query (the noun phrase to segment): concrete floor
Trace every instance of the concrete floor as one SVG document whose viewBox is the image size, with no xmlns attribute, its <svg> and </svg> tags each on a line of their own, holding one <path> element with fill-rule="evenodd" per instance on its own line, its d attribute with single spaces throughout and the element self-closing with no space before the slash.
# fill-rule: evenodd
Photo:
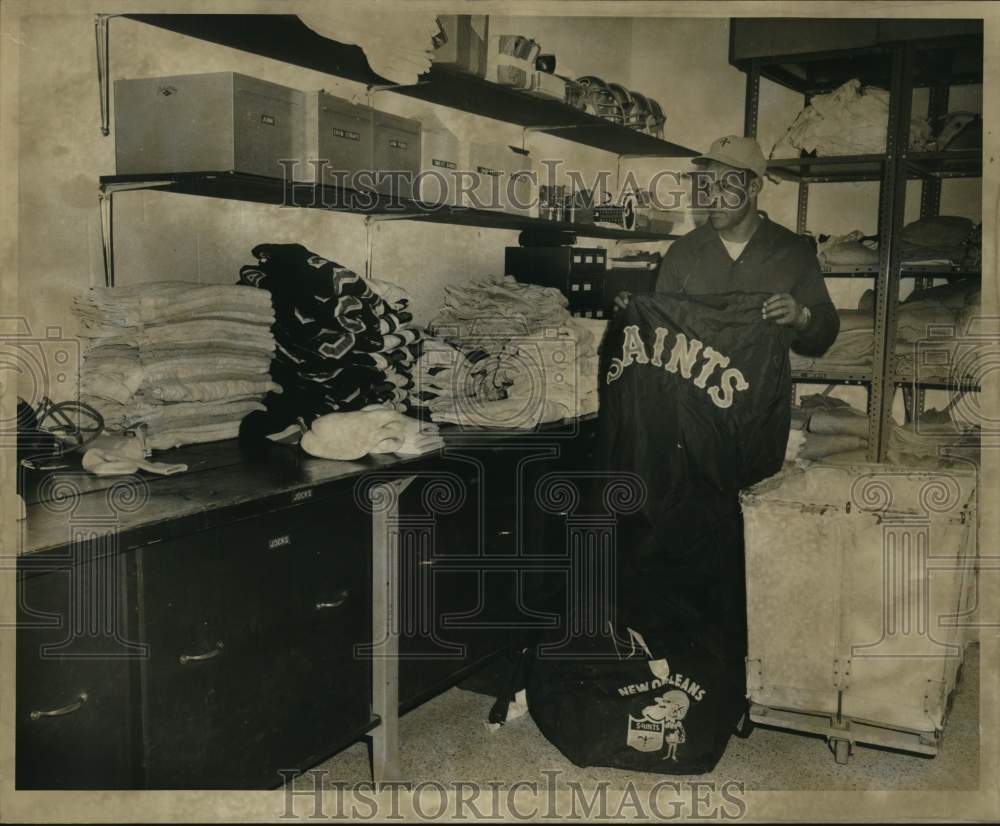
<svg viewBox="0 0 1000 826">
<path fill-rule="evenodd" d="M 971 646 L 938 755 L 930 758 L 857 746 L 848 765 L 837 765 L 824 739 L 757 727 L 746 741 L 733 737 L 714 773 L 696 779 L 743 782 L 748 790 L 970 790 L 979 788 L 979 648 Z M 650 786 L 663 776 L 600 768 L 579 769 L 567 760 L 543 737 L 528 714 L 491 733 L 484 724 L 493 701 L 484 695 L 453 688 L 402 717 L 400 731 L 402 776 L 416 783 L 427 781 L 509 784 L 518 781 L 546 783 L 542 770 L 561 770 L 560 784 L 575 781 L 586 787 L 601 779 L 616 787 L 630 780 L 639 788 Z M 352 783 L 370 781 L 367 744 L 360 741 L 316 768 L 325 773 L 319 776 L 335 782 Z M 312 780 L 298 779 L 311 788 Z"/>
</svg>

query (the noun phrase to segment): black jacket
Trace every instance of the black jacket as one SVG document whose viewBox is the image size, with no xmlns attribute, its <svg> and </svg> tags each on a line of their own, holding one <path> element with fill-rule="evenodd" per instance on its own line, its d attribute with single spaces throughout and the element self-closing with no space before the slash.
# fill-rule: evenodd
<svg viewBox="0 0 1000 826">
<path fill-rule="evenodd" d="M 808 240 L 775 223 L 762 214 L 762 222 L 737 260 L 733 261 L 713 228 L 707 223 L 671 244 L 660 266 L 656 288 L 660 292 L 682 293 L 695 296 L 732 292 L 762 292 L 768 296 L 777 293 L 788 293 L 811 310 L 811 321 L 803 331 L 797 331 L 791 345 L 796 352 L 808 356 L 820 356 L 830 347 L 839 332 L 840 320 L 830 298 L 814 249 Z"/>
</svg>

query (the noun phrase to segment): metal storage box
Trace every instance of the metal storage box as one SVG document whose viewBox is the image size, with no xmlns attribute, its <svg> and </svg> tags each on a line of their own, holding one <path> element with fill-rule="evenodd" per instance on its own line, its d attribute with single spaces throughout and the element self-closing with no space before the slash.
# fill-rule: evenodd
<svg viewBox="0 0 1000 826">
<path fill-rule="evenodd" d="M 477 209 L 496 210 L 524 216 L 534 217 L 537 209 L 532 161 L 528 152 L 508 145 L 472 141 L 469 146 L 469 171 L 474 177 L 470 191 L 463 194 L 463 205 Z"/>
<path fill-rule="evenodd" d="M 486 71 L 486 58 L 488 41 L 488 15 L 439 15 L 438 20 L 443 36 L 441 44 L 436 48 L 432 58 L 435 63 L 453 69 L 483 77 Z"/>
<path fill-rule="evenodd" d="M 431 115 L 422 119 L 421 150 L 421 172 L 419 192 L 415 194 L 423 201 L 430 204 L 444 203 L 451 205 L 459 205 L 460 200 L 458 192 L 461 181 L 460 176 L 467 166 L 464 155 L 462 143 L 456 134 L 435 116 Z"/>
<path fill-rule="evenodd" d="M 236 73 L 224 72 L 115 81 L 116 167 L 118 174 L 230 171 L 281 178 L 285 171 L 279 160 L 302 161 L 304 145 L 304 95 L 300 91 Z"/>
<path fill-rule="evenodd" d="M 413 198 L 413 183 L 419 173 L 421 164 L 421 123 L 417 120 L 403 117 L 376 110 L 374 114 L 373 143 L 373 167 L 376 177 L 375 189 L 382 194 L 394 194 L 404 198 Z M 404 173 L 393 177 L 378 174 L 386 172 Z"/>
<path fill-rule="evenodd" d="M 969 617 L 975 608 L 976 478 L 973 470 L 926 470 L 884 465 L 835 466 L 817 463 L 804 468 L 790 467 L 742 495 L 745 530 L 749 650 L 746 673 L 753 721 L 828 737 L 838 762 L 846 762 L 853 743 L 859 742 L 926 754 L 936 753 L 967 642 L 975 638 Z"/>
<path fill-rule="evenodd" d="M 374 109 L 320 91 L 307 94 L 305 100 L 306 148 L 304 169 L 297 179 L 312 182 L 317 180 L 317 162 L 322 170 L 322 183 L 351 187 L 358 173 L 372 170 Z M 371 180 L 366 174 L 365 180 Z"/>
</svg>

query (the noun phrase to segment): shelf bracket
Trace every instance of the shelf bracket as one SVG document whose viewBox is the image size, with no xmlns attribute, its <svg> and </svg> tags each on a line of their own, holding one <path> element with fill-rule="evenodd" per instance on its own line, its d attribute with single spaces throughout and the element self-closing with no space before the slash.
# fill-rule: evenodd
<svg viewBox="0 0 1000 826">
<path fill-rule="evenodd" d="M 426 80 L 419 80 L 414 83 L 398 83 L 376 84 L 370 84 L 366 85 L 366 93 L 371 96 L 380 91 L 389 91 L 404 88 L 412 88 L 416 86 L 426 85 L 430 82 Z"/>
<path fill-rule="evenodd" d="M 118 192 L 155 189 L 171 185 L 173 181 L 151 180 L 150 181 L 119 183 L 106 183 L 100 184 L 98 193 L 99 203 L 99 227 L 106 287 L 115 287 L 114 235 L 113 214 L 114 195 Z"/>
<path fill-rule="evenodd" d="M 114 251 L 113 238 L 113 200 L 114 190 L 102 186 L 99 192 L 99 225 L 106 287 L 115 287 Z"/>
<path fill-rule="evenodd" d="M 559 131 L 567 131 L 604 126 L 613 127 L 617 125 L 610 121 L 604 121 L 600 123 L 588 124 L 567 124 L 546 126 L 536 125 L 538 126 L 526 125 L 522 127 L 525 133 L 532 132 L 549 133 Z"/>
<path fill-rule="evenodd" d="M 164 188 L 172 185 L 176 182 L 172 180 L 152 180 L 142 181 L 115 183 L 104 183 L 100 185 L 100 192 L 106 194 L 113 194 L 119 192 Z"/>
<path fill-rule="evenodd" d="M 95 18 L 95 37 L 101 120 L 100 129 L 103 136 L 107 137 L 110 133 L 110 30 L 109 23 L 112 18 L 122 16 L 121 14 L 114 14 L 96 13 Z"/>
<path fill-rule="evenodd" d="M 389 221 L 395 221 L 412 220 L 421 217 L 420 213 L 374 213 L 365 215 L 365 223 L 379 223 Z"/>
</svg>

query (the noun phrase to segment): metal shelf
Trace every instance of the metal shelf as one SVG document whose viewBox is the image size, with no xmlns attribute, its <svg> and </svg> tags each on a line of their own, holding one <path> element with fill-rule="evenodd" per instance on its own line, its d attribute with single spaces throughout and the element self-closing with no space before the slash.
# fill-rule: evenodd
<svg viewBox="0 0 1000 826">
<path fill-rule="evenodd" d="M 374 73 L 360 47 L 340 43 L 322 36 L 305 25 L 295 14 L 129 14 L 124 17 L 203 40 L 242 50 L 374 87 L 386 87 L 396 93 L 535 130 L 616 154 L 649 157 L 691 157 L 698 154 L 695 150 L 625 127 L 586 113 L 558 100 L 538 97 L 473 76 L 434 65 L 415 85 L 400 86 Z"/>
<path fill-rule="evenodd" d="M 940 375 L 928 374 L 927 370 L 923 370 L 919 381 L 915 381 L 911 369 L 903 369 L 897 357 L 894 369 L 893 383 L 898 387 L 914 387 L 918 389 L 936 389 L 954 391 L 979 392 L 981 388 L 977 380 L 970 376 Z M 912 361 L 907 363 L 912 365 Z"/>
<path fill-rule="evenodd" d="M 394 219 L 523 231 L 527 229 L 574 232 L 580 237 L 640 241 L 676 240 L 677 235 L 636 231 L 576 223 L 559 222 L 497 211 L 459 207 L 427 205 L 417 201 L 338 187 L 301 183 L 287 184 L 282 179 L 231 172 L 194 172 L 160 174 L 101 176 L 100 189 L 104 194 L 133 190 L 153 190 L 297 208 L 322 209 Z"/>
<path fill-rule="evenodd" d="M 858 367 L 850 368 L 831 368 L 819 370 L 792 370 L 792 382 L 803 383 L 844 384 L 864 385 L 870 384 L 872 380 L 871 368 Z"/>
<path fill-rule="evenodd" d="M 944 265 L 912 265 L 903 263 L 900 267 L 900 277 L 922 278 L 927 277 L 946 278 L 981 277 L 981 270 L 970 270 Z M 821 272 L 825 278 L 876 278 L 880 275 L 878 268 L 869 266 L 841 267 L 831 269 L 821 265 Z"/>
<path fill-rule="evenodd" d="M 749 74 L 755 61 L 759 67 L 760 76 L 801 94 L 817 94 L 831 91 L 849 80 L 857 78 L 864 84 L 889 89 L 892 83 L 892 58 L 893 42 L 912 40 L 912 36 L 898 31 L 870 37 L 882 42 L 850 48 L 841 38 L 834 50 L 797 53 L 779 53 L 779 46 L 770 54 L 732 59 L 730 63 Z M 933 39 L 924 38 L 912 41 L 915 55 L 911 87 L 927 87 L 945 83 L 949 85 L 981 84 L 983 80 L 983 47 L 982 22 L 973 20 L 953 21 L 943 20 Z M 801 21 L 815 30 L 815 20 Z M 774 20 L 765 23 L 770 31 L 774 32 Z M 978 33 L 968 31 L 979 22 Z M 895 21 L 892 25 L 898 26 L 909 21 Z M 795 23 L 785 19 L 778 25 Z"/>
<path fill-rule="evenodd" d="M 867 154 L 862 155 L 788 158 L 768 160 L 768 171 L 782 179 L 807 183 L 878 181 L 882 179 L 884 162 L 888 159 L 885 154 Z M 910 152 L 901 159 L 907 164 L 906 173 L 908 179 L 979 177 L 982 173 L 982 149 L 932 152 Z"/>
</svg>

